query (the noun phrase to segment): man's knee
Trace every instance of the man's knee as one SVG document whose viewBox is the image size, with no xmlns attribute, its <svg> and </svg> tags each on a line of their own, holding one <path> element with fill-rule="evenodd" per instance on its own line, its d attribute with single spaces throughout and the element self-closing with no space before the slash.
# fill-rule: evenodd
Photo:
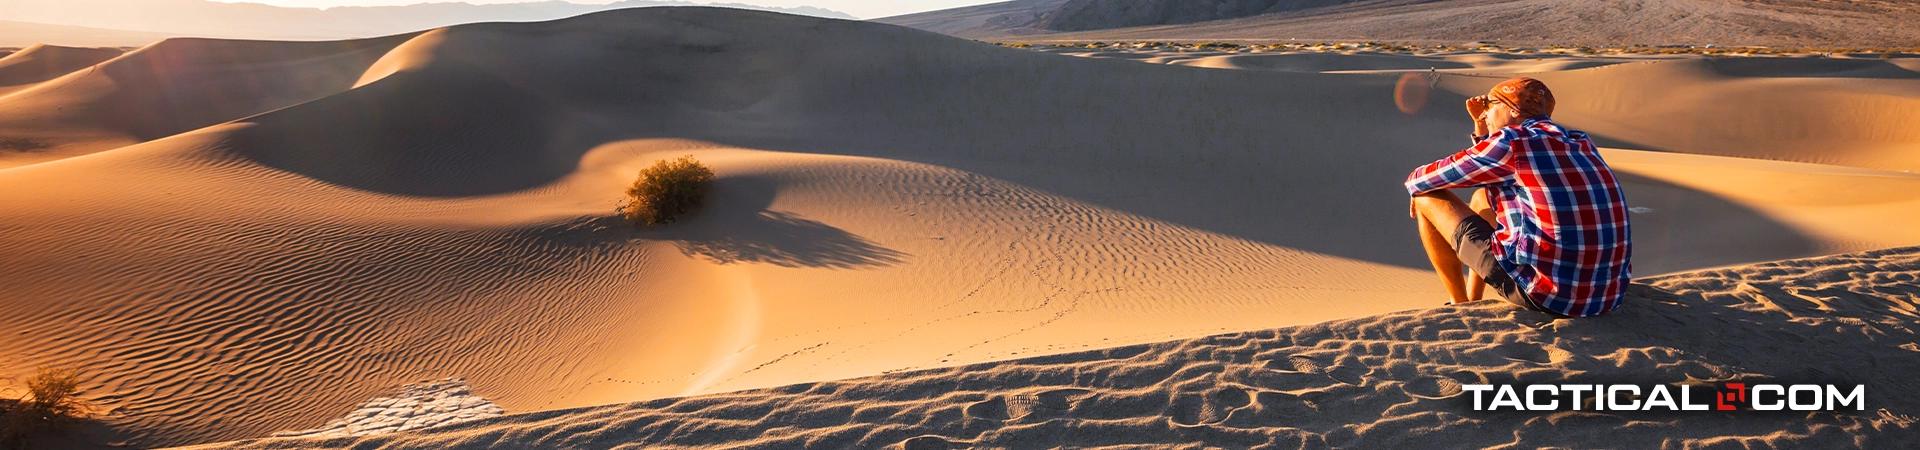
<svg viewBox="0 0 1920 450">
<path fill-rule="evenodd" d="M 1474 213 L 1472 209 L 1456 195 L 1446 190 L 1439 190 L 1413 196 L 1414 208 L 1423 216 L 1435 222 L 1455 223 Z"/>
<path fill-rule="evenodd" d="M 1420 219 L 1426 221 L 1436 231 L 1451 243 L 1458 224 L 1466 218 L 1476 214 L 1457 196 L 1444 190 L 1440 190 L 1413 196 L 1413 206 Z"/>
<path fill-rule="evenodd" d="M 1472 197 L 1469 207 L 1473 212 L 1492 222 L 1494 214 L 1493 208 L 1490 197 L 1490 188 L 1481 188 Z"/>
</svg>

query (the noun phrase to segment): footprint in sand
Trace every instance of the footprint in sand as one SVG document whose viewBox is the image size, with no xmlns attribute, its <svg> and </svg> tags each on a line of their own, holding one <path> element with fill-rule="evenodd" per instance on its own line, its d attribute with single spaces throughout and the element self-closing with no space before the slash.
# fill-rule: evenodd
<svg viewBox="0 0 1920 450">
<path fill-rule="evenodd" d="M 1035 394 L 1019 394 L 1008 396 L 1006 401 L 1007 415 L 1012 419 L 1019 419 L 1037 415 L 1048 416 L 1070 410 L 1075 403 L 1091 395 L 1093 391 L 1075 388 L 1051 390 Z"/>
<path fill-rule="evenodd" d="M 1313 373 L 1317 374 L 1322 373 L 1323 365 L 1311 357 L 1300 355 L 1294 355 L 1289 357 L 1289 361 L 1295 371 L 1306 373 Z"/>
<path fill-rule="evenodd" d="M 1546 349 L 1537 344 L 1523 343 L 1512 343 L 1502 344 L 1493 348 L 1493 354 L 1497 355 L 1509 360 L 1539 364 L 1546 364 L 1550 362 L 1550 356 Z"/>
<path fill-rule="evenodd" d="M 1462 384 L 1454 379 L 1446 377 L 1430 376 L 1423 376 L 1407 382 L 1402 385 L 1403 391 L 1412 397 L 1426 399 L 1441 399 L 1454 397 L 1462 393 Z"/>
<path fill-rule="evenodd" d="M 1075 403 L 1092 395 L 1093 390 L 1066 388 L 1028 394 L 997 395 L 968 405 L 963 411 L 968 418 L 981 420 L 1002 421 L 1014 420 L 1034 416 L 1052 416 L 1072 409 Z"/>
<path fill-rule="evenodd" d="M 1010 419 L 1008 403 L 1004 397 L 996 396 L 988 399 L 970 404 L 963 409 L 965 416 L 970 419 L 997 421 L 1004 421 Z"/>
<path fill-rule="evenodd" d="M 1260 365 L 1230 370 L 1222 375 L 1222 380 L 1268 390 L 1294 390 L 1326 385 L 1323 374 L 1297 371 L 1292 365 L 1290 360 L 1279 360 L 1277 361 L 1267 361 Z"/>
<path fill-rule="evenodd" d="M 1295 394 L 1273 391 L 1260 391 L 1252 393 L 1250 404 L 1233 410 L 1222 420 L 1211 425 L 1246 429 L 1294 426 L 1318 414 L 1318 406 L 1313 402 Z"/>
<path fill-rule="evenodd" d="M 1365 376 L 1370 370 L 1364 367 L 1341 364 L 1335 364 L 1329 365 L 1314 357 L 1302 355 L 1291 355 L 1287 361 L 1295 372 L 1322 375 L 1342 383 L 1353 385 L 1363 385 L 1365 381 Z M 1267 367 L 1285 370 L 1274 366 L 1276 366 L 1275 362 L 1268 362 Z"/>
<path fill-rule="evenodd" d="M 1217 423 L 1226 420 L 1233 411 L 1246 407 L 1253 402 L 1252 395 L 1240 388 L 1228 386 L 1219 386 L 1203 392 L 1177 395 L 1169 406 L 1166 414 L 1175 425 L 1192 426 Z"/>
<path fill-rule="evenodd" d="M 1359 386 L 1365 384 L 1365 375 L 1371 370 L 1364 367 L 1341 364 L 1337 364 L 1326 368 L 1325 373 L 1326 376 L 1335 380 L 1346 384 Z"/>
<path fill-rule="evenodd" d="M 959 445 L 943 437 L 938 436 L 926 435 L 908 439 L 890 448 L 899 448 L 903 450 L 945 450 L 965 447 L 965 445 Z"/>
</svg>

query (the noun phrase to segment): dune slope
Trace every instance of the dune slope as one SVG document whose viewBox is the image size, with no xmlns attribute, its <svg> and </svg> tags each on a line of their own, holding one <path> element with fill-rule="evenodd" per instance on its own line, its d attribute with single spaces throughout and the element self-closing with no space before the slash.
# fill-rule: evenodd
<svg viewBox="0 0 1920 450">
<path fill-rule="evenodd" d="M 138 144 L 0 171 L 0 292 L 0 335 L 18 336 L 0 357 L 6 371 L 50 364 L 88 368 L 88 387 L 131 446 L 162 446 L 241 439 L 321 426 L 408 382 L 456 377 L 509 413 L 520 413 L 778 386 L 1319 322 L 1433 306 L 1443 298 L 1416 247 L 1399 182 L 1407 169 L 1463 146 L 1464 115 L 1445 111 L 1402 114 L 1391 98 L 1398 75 L 1216 70 L 1065 57 L 997 47 L 894 26 L 712 8 L 666 8 L 610 12 L 545 23 L 471 25 L 355 43 L 170 41 L 1 99 L 82 145 Z M 1768 202 L 1661 179 L 1655 166 L 1629 186 L 1630 198 L 1672 202 L 1667 226 L 1649 227 L 1674 244 L 1642 252 L 1642 274 L 1919 243 L 1911 231 L 1870 235 L 1836 223 L 1779 219 Z M 637 231 L 612 219 L 621 191 L 646 164 L 690 153 L 721 174 L 706 210 L 675 226 Z M 1891 190 L 1915 189 L 1911 175 L 1883 171 L 1737 165 L 1723 170 L 1751 178 L 1808 172 L 1812 184 L 1876 180 Z M 1856 220 L 1911 221 L 1911 197 L 1890 196 L 1852 205 Z M 56 97 L 115 111 L 102 120 L 45 111 Z M 235 85 L 163 82 L 182 67 L 239 81 Z M 1434 104 L 1457 104 L 1465 97 L 1438 89 Z M 1674 163 L 1727 167 L 1720 157 Z M 169 114 L 204 102 L 207 113 Z"/>
</svg>

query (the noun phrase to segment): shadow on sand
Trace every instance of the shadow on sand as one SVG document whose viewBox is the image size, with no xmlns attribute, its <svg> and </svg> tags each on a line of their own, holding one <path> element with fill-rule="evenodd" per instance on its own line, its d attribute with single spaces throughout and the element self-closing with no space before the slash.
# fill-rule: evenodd
<svg viewBox="0 0 1920 450">
<path fill-rule="evenodd" d="M 884 267 L 904 262 L 909 255 L 887 248 L 856 234 L 788 212 L 769 210 L 777 188 L 776 182 L 767 178 L 736 176 L 716 180 L 705 209 L 681 222 L 638 232 L 642 238 L 671 241 L 685 254 L 722 264 L 759 263 L 790 267 L 850 269 Z"/>
</svg>

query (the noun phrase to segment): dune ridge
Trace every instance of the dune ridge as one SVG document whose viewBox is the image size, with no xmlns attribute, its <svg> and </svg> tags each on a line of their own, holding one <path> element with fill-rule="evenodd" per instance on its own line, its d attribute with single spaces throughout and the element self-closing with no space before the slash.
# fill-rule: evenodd
<svg viewBox="0 0 1920 450">
<path fill-rule="evenodd" d="M 493 418 L 449 427 L 373 437 L 326 439 L 261 439 L 192 447 L 196 449 L 565 447 L 570 448 L 900 448 L 904 449 L 1074 447 L 1408 448 L 1444 442 L 1450 447 L 1675 447 L 1724 446 L 1897 448 L 1920 444 L 1914 408 L 1914 321 L 1920 318 L 1920 246 L 1662 276 L 1636 282 L 1619 311 L 1595 319 L 1558 319 L 1492 302 L 982 364 L 739 392 Z M 1563 383 L 1581 382 L 1705 384 L 1764 381 L 1869 385 L 1864 409 L 1829 412 L 1475 412 L 1467 404 L 1460 385 L 1474 383 Z"/>
<path fill-rule="evenodd" d="M 1 132 L 64 140 L 77 156 L 44 151 L 37 162 L 1 169 L 0 289 L 18 298 L 0 304 L 0 335 L 21 336 L 0 357 L 5 370 L 46 365 L 85 367 L 116 441 L 136 446 L 192 445 L 319 428 L 406 384 L 458 376 L 507 413 L 525 413 L 772 387 L 1306 324 L 1432 307 L 1443 297 L 1417 249 L 1399 184 L 1407 169 L 1465 146 L 1461 93 L 1435 88 L 1429 110 L 1403 114 L 1391 96 L 1401 74 L 1224 70 L 1069 57 L 999 47 L 888 25 L 713 8 L 660 8 L 609 12 L 550 22 L 475 24 L 379 39 L 310 43 L 172 39 L 0 99 Z M 1640 155 L 1627 188 L 1633 201 L 1654 205 L 1639 233 L 1641 275 L 1920 243 L 1912 230 L 1873 231 L 1850 222 L 1911 223 L 1914 176 L 1886 170 L 1703 156 Z M 613 218 L 621 190 L 646 164 L 691 153 L 721 175 L 706 211 L 670 228 L 637 231 Z M 1775 176 L 1814 190 L 1868 179 L 1887 193 L 1844 205 L 1845 221 L 1784 218 L 1814 197 L 1736 195 Z M 1606 80 L 1574 78 L 1557 83 L 1571 106 Z M 1723 174 L 1733 183 L 1692 183 L 1664 175 L 1696 168 Z M 113 107 L 107 121 L 71 110 Z M 200 113 L 169 115 L 183 104 Z"/>
</svg>

